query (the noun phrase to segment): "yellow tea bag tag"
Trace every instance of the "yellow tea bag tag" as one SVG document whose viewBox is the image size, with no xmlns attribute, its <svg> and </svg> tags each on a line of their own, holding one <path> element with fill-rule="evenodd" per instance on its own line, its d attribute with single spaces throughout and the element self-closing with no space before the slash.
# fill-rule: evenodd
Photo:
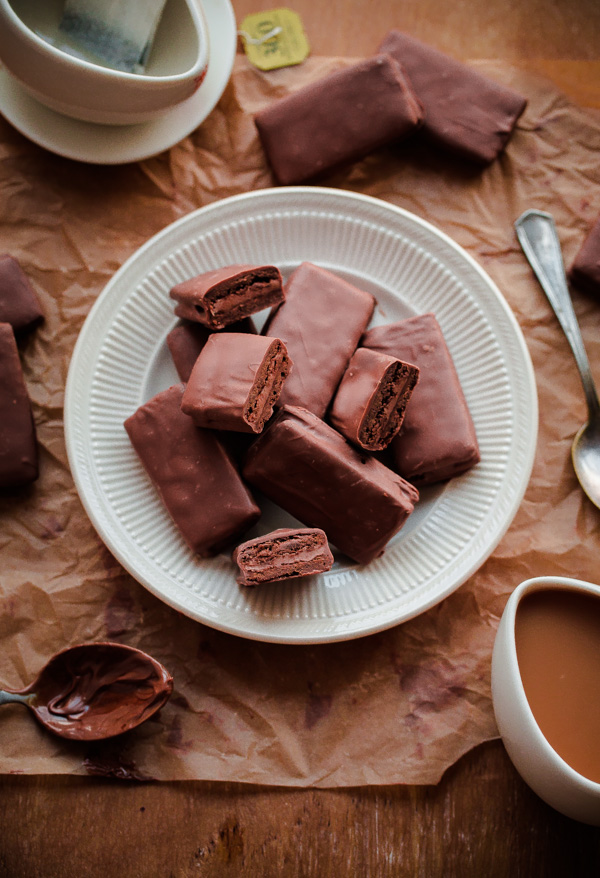
<svg viewBox="0 0 600 878">
<path fill-rule="evenodd" d="M 241 23 L 239 33 L 244 42 L 244 49 L 250 63 L 264 71 L 299 64 L 308 56 L 310 49 L 299 15 L 286 7 L 247 15 Z"/>
</svg>

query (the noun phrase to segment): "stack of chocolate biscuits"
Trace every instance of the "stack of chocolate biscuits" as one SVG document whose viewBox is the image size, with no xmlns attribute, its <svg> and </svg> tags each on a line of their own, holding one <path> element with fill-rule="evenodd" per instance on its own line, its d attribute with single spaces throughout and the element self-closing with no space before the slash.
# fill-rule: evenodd
<svg viewBox="0 0 600 878">
<path fill-rule="evenodd" d="M 452 361 L 435 316 L 430 313 L 369 330 L 376 302 L 373 296 L 321 267 L 305 261 L 292 273 L 285 285 L 276 266 L 228 266 L 186 280 L 170 290 L 181 320 L 166 339 L 182 382 L 166 390 L 143 405 L 124 422 L 132 444 L 186 542 L 194 552 L 205 558 L 233 545 L 239 583 L 249 585 L 321 572 L 333 565 L 329 543 L 361 565 L 380 557 L 390 539 L 403 527 L 419 498 L 418 485 L 444 480 L 464 472 L 480 460 L 475 431 Z M 256 488 L 304 525 L 240 541 L 261 515 L 251 491 Z M 229 439 L 232 435 L 248 437 L 241 462 L 235 460 Z M 272 308 L 259 335 L 251 317 L 266 306 Z M 377 453 L 389 447 L 391 465 L 384 464 Z"/>
</svg>

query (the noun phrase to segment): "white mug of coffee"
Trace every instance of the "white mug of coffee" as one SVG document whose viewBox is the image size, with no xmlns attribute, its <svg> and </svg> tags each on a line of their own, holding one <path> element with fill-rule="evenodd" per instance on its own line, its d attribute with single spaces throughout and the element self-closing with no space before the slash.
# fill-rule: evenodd
<svg viewBox="0 0 600 878">
<path fill-rule="evenodd" d="M 517 587 L 507 602 L 496 636 L 492 660 L 492 691 L 497 724 L 509 756 L 524 780 L 548 804 L 571 818 L 595 825 L 600 824 L 600 586 L 569 578 L 548 576 L 527 580 Z"/>
</svg>

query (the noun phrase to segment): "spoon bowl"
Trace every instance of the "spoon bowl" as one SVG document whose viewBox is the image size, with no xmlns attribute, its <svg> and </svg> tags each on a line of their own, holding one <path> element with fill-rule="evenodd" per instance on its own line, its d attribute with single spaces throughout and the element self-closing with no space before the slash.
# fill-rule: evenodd
<svg viewBox="0 0 600 878">
<path fill-rule="evenodd" d="M 596 506 L 600 506 L 600 456 L 600 421 L 595 419 L 582 426 L 575 436 L 572 447 L 572 460 L 575 472 L 588 497 L 594 502 Z"/>
<path fill-rule="evenodd" d="M 573 441 L 571 455 L 576 476 L 589 499 L 600 509 L 600 403 L 569 292 L 559 240 L 554 221 L 550 214 L 536 210 L 527 210 L 515 223 L 517 236 L 525 254 L 552 307 L 572 350 L 581 379 L 588 411 L 588 420 L 577 433 Z"/>
<path fill-rule="evenodd" d="M 173 679 L 166 669 L 157 661 L 138 649 L 117 643 L 101 642 L 70 647 L 54 655 L 30 685 L 20 690 L 0 689 L 0 704 L 21 703 L 28 707 L 43 726 L 58 736 L 73 740 L 98 740 L 114 736 L 133 729 L 157 712 L 169 698 L 173 687 Z"/>
</svg>

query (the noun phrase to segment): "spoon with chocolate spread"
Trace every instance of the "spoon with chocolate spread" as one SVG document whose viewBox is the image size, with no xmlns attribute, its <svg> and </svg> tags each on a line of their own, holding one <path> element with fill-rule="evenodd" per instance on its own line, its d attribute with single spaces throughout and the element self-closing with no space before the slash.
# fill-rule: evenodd
<svg viewBox="0 0 600 878">
<path fill-rule="evenodd" d="M 572 350 L 581 379 L 588 411 L 588 420 L 577 433 L 572 444 L 572 462 L 577 477 L 588 498 L 600 508 L 600 403 L 569 291 L 561 252 L 560 243 L 552 215 L 538 210 L 527 210 L 515 223 L 518 239 L 529 262 L 552 307 Z"/>
<path fill-rule="evenodd" d="M 118 735 L 135 727 L 146 720 L 162 707 L 172 693 L 173 678 L 160 663 L 140 650 L 116 643 L 101 642 L 74 646 L 54 655 L 30 685 L 20 690 L 0 690 L 0 704 L 21 703 L 30 708 L 39 722 L 56 735 L 73 740 L 97 740 Z"/>
</svg>

